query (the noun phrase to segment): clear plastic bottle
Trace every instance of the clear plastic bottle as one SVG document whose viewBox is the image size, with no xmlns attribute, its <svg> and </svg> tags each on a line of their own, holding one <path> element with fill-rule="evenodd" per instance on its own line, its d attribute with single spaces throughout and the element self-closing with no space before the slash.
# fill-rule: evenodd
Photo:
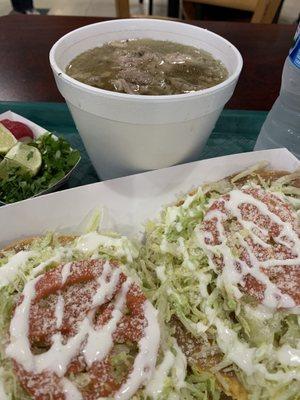
<svg viewBox="0 0 300 400">
<path fill-rule="evenodd" d="M 268 115 L 262 127 L 255 146 L 254 150 L 258 150 L 285 147 L 300 159 L 300 23 L 295 36 L 295 42 L 285 62 L 282 75 L 282 79 L 280 93 Z"/>
</svg>

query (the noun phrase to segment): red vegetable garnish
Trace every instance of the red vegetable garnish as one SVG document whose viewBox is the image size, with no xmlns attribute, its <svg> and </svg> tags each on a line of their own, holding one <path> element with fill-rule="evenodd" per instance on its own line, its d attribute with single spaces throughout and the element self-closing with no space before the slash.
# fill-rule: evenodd
<svg viewBox="0 0 300 400">
<path fill-rule="evenodd" d="M 0 124 L 1 123 L 14 135 L 17 140 L 21 140 L 22 138 L 29 137 L 34 140 L 34 135 L 32 131 L 28 126 L 21 122 L 17 121 L 13 121 L 8 119 L 3 119 L 5 120 L 0 120 Z"/>
</svg>

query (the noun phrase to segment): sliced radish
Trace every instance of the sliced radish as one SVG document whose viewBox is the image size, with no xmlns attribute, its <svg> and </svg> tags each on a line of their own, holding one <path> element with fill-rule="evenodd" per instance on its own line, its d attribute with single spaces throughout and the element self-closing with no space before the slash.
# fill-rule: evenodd
<svg viewBox="0 0 300 400">
<path fill-rule="evenodd" d="M 31 129 L 25 124 L 21 122 L 17 121 L 13 121 L 8 119 L 5 119 L 0 121 L 14 136 L 17 140 L 21 140 L 22 141 L 26 138 L 31 138 L 32 140 L 34 139 L 34 135 Z"/>
</svg>

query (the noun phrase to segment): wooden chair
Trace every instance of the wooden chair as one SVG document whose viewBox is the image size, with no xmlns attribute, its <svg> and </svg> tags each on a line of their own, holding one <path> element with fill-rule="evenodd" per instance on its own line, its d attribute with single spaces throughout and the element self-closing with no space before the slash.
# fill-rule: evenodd
<svg viewBox="0 0 300 400">
<path fill-rule="evenodd" d="M 130 13 L 129 0 L 115 0 L 116 12 L 118 18 L 128 18 L 130 17 Z"/>
<path fill-rule="evenodd" d="M 206 4 L 215 6 L 219 6 L 254 12 L 253 13 L 251 20 L 252 23 L 272 23 L 277 12 L 283 0 L 183 0 L 183 14 L 186 19 L 191 19 L 195 18 L 195 3 Z"/>
<path fill-rule="evenodd" d="M 129 0 L 115 0 L 116 9 L 116 13 L 118 18 L 129 18 L 130 16 L 130 11 Z M 153 9 L 153 0 L 149 0 L 149 15 L 152 15 Z M 143 0 L 139 0 L 139 3 L 142 4 L 143 2 Z"/>
</svg>

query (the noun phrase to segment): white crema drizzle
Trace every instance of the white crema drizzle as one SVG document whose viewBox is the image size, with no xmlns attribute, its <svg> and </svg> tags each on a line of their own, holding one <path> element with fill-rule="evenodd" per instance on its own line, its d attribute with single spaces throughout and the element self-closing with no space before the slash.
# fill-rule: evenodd
<svg viewBox="0 0 300 400">
<path fill-rule="evenodd" d="M 289 248 L 296 257 L 292 259 L 259 261 L 241 234 L 237 234 L 240 242 L 247 251 L 249 255 L 251 263 L 251 267 L 241 260 L 234 257 L 230 249 L 226 244 L 226 237 L 223 225 L 223 222 L 228 216 L 219 210 L 211 210 L 207 212 L 205 219 L 216 218 L 218 234 L 222 243 L 219 245 L 210 245 L 205 242 L 205 238 L 210 238 L 210 232 L 204 232 L 200 227 L 196 233 L 202 247 L 212 263 L 212 254 L 217 252 L 223 256 L 224 265 L 222 271 L 218 277 L 218 285 L 222 285 L 231 289 L 236 298 L 241 298 L 241 293 L 236 285 L 243 284 L 243 280 L 245 275 L 249 274 L 266 286 L 262 304 L 271 309 L 281 307 L 290 309 L 296 306 L 294 300 L 288 294 L 283 294 L 277 286 L 271 282 L 267 275 L 261 271 L 261 267 L 268 268 L 278 265 L 296 265 L 300 263 L 300 240 L 291 223 L 282 221 L 278 216 L 270 211 L 265 203 L 240 190 L 236 189 L 229 193 L 230 198 L 225 203 L 225 208 L 232 216 L 236 217 L 238 221 L 242 226 L 251 236 L 256 243 L 261 244 L 262 240 L 258 235 L 258 231 L 262 236 L 266 236 L 266 231 L 258 227 L 254 222 L 243 220 L 239 207 L 244 203 L 254 205 L 262 215 L 269 217 L 271 221 L 277 224 L 281 227 L 281 232 L 279 236 L 275 238 L 276 241 L 283 244 Z M 240 272 L 236 269 L 235 262 L 238 261 L 241 268 Z M 264 247 L 270 246 L 264 242 Z"/>
<path fill-rule="evenodd" d="M 169 398 L 179 398 L 179 393 L 181 388 L 185 386 L 185 381 L 187 365 L 187 361 L 185 356 L 175 340 L 174 341 L 173 348 L 177 354 L 175 356 L 172 351 L 168 350 L 164 353 L 164 357 L 160 365 L 156 369 L 145 389 L 146 394 L 154 400 L 159 400 L 160 397 L 164 389 L 165 383 L 166 378 L 173 372 L 175 379 L 175 385 L 176 392 L 170 393 Z"/>
<path fill-rule="evenodd" d="M 32 261 L 34 264 L 29 276 L 31 280 L 41 273 L 44 272 L 45 268 L 53 263 L 60 263 L 65 256 L 69 256 L 72 251 L 71 247 L 60 247 L 55 249 L 54 250 L 54 255 L 46 260 L 35 265 L 35 259 L 38 255 L 38 251 L 27 251 L 23 250 L 17 253 L 10 257 L 7 263 L 3 264 L 0 268 L 0 288 L 10 285 L 14 281 L 18 275 L 22 274 L 23 270 L 27 267 L 29 261 Z"/>
<path fill-rule="evenodd" d="M 64 344 L 61 333 L 56 333 L 52 338 L 53 345 L 46 353 L 36 355 L 32 354 L 28 337 L 29 329 L 29 316 L 31 303 L 36 295 L 35 287 L 41 276 L 30 281 L 24 286 L 22 303 L 16 307 L 10 326 L 10 343 L 6 349 L 6 355 L 12 358 L 27 371 L 37 374 L 45 370 L 51 371 L 62 378 L 62 385 L 66 400 L 81 400 L 82 396 L 76 386 L 64 376 L 71 361 L 79 352 L 84 341 L 83 355 L 88 366 L 94 362 L 103 360 L 111 351 L 113 344 L 112 336 L 121 318 L 126 301 L 126 296 L 132 282 L 129 277 L 123 284 L 120 291 L 116 298 L 111 319 L 105 325 L 95 329 L 92 325 L 93 318 L 96 308 L 102 305 L 106 299 L 114 293 L 119 280 L 120 268 L 112 268 L 108 261 L 104 264 L 102 273 L 98 280 L 99 286 L 92 300 L 93 309 L 80 324 L 78 332 Z M 147 382 L 152 375 L 155 368 L 156 361 L 160 338 L 160 332 L 157 317 L 157 312 L 147 299 L 144 304 L 144 314 L 147 321 L 147 325 L 144 331 L 144 335 L 138 343 L 139 351 L 135 360 L 133 368 L 127 380 L 115 395 L 117 400 L 127 400 L 136 392 L 143 383 Z M 56 325 L 59 329 L 62 322 L 64 309 L 63 297 L 59 293 L 55 311 Z M 62 268 L 62 285 L 66 282 L 70 273 L 70 262 Z"/>
<path fill-rule="evenodd" d="M 76 244 L 75 248 L 83 253 L 87 253 L 91 254 L 97 251 L 100 247 L 114 249 L 114 254 L 118 257 L 125 257 L 128 262 L 130 262 L 138 256 L 138 252 L 135 248 L 127 238 L 123 236 L 119 237 L 111 237 L 104 235 L 102 235 L 97 232 L 90 232 L 86 234 L 79 237 Z"/>
<path fill-rule="evenodd" d="M 25 267 L 28 260 L 35 255 L 35 251 L 21 251 L 11 257 L 7 263 L 0 267 L 0 288 L 9 285 L 23 269 Z"/>
<path fill-rule="evenodd" d="M 300 380 L 300 373 L 296 368 L 289 371 L 279 371 L 272 373 L 268 371 L 265 365 L 255 359 L 259 350 L 256 348 L 252 348 L 246 343 L 239 340 L 237 333 L 224 324 L 219 318 L 216 318 L 215 325 L 217 329 L 217 343 L 226 356 L 226 358 L 233 362 L 248 375 L 256 373 L 260 373 L 267 379 L 273 381 L 278 381 L 287 382 L 294 379 Z M 284 345 L 276 350 L 273 346 L 270 350 L 270 352 L 278 362 L 280 362 L 283 366 L 296 367 L 300 366 L 300 350 L 291 348 L 289 345 Z"/>
<path fill-rule="evenodd" d="M 261 237 L 256 235 L 266 236 L 267 231 L 256 226 L 253 221 L 243 221 L 239 206 L 243 203 L 251 204 L 257 207 L 261 214 L 267 216 L 281 228 L 281 234 L 274 240 L 284 244 L 291 249 L 296 258 L 285 260 L 275 260 L 259 261 L 248 244 L 240 233 L 236 233 L 240 243 L 247 251 L 250 257 L 251 267 L 232 254 L 230 247 L 226 245 L 226 237 L 223 222 L 228 216 L 218 209 L 209 211 L 206 215 L 207 219 L 216 218 L 216 224 L 219 237 L 222 243 L 218 245 L 210 245 L 205 242 L 205 238 L 212 239 L 211 233 L 202 231 L 200 227 L 195 231 L 201 246 L 208 256 L 210 264 L 214 269 L 213 254 L 222 255 L 224 264 L 222 272 L 218 271 L 217 285 L 221 285 L 230 290 L 238 299 L 242 294 L 236 285 L 242 284 L 245 275 L 250 274 L 259 281 L 263 283 L 266 287 L 262 304 L 253 309 L 257 318 L 265 320 L 271 318 L 276 308 L 281 307 L 289 308 L 289 311 L 294 313 L 298 308 L 291 297 L 281 292 L 278 287 L 271 282 L 266 274 L 261 271 L 260 267 L 270 268 L 277 265 L 297 265 L 300 260 L 300 241 L 297 234 L 290 223 L 284 222 L 275 214 L 269 211 L 266 204 L 239 190 L 234 190 L 229 193 L 230 197 L 225 203 L 225 207 L 229 214 L 237 218 L 242 227 L 248 231 L 255 242 L 261 244 Z M 300 379 L 300 373 L 295 370 L 286 372 L 282 371 L 270 373 L 265 366 L 256 360 L 258 349 L 252 348 L 246 343 L 239 339 L 237 333 L 224 324 L 218 317 L 213 322 L 216 328 L 218 345 L 225 355 L 227 359 L 236 364 L 247 375 L 259 373 L 269 380 L 286 382 L 295 379 Z M 300 349 L 291 347 L 286 344 L 276 349 L 272 347 L 270 351 L 276 361 L 286 367 L 300 367 Z M 238 261 L 241 268 L 240 272 L 236 269 L 235 261 Z M 264 247 L 271 246 L 264 242 Z"/>
</svg>

